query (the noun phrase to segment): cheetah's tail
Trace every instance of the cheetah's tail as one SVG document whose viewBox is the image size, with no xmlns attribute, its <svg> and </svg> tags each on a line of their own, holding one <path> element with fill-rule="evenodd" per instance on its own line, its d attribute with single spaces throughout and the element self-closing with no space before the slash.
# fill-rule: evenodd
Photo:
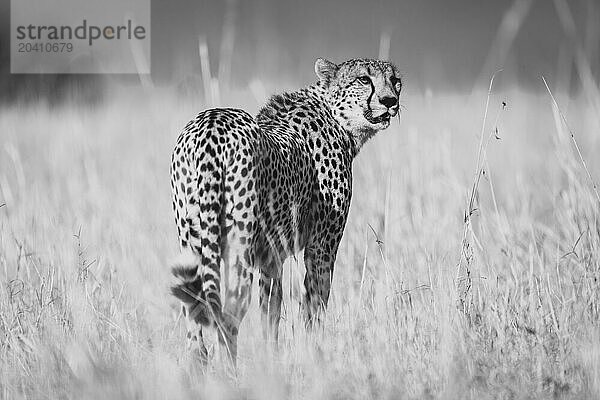
<svg viewBox="0 0 600 400">
<path fill-rule="evenodd" d="M 189 313 L 188 317 L 205 326 L 221 321 L 222 308 L 220 294 L 221 237 L 224 208 L 224 169 L 221 161 L 218 157 L 208 156 L 216 151 L 207 145 L 202 157 L 181 168 L 180 176 L 188 174 L 188 180 L 196 182 L 196 187 L 185 191 L 185 222 L 182 229 L 185 239 L 182 254 L 173 267 L 172 272 L 177 281 L 171 290 L 172 294 L 184 303 Z"/>
</svg>

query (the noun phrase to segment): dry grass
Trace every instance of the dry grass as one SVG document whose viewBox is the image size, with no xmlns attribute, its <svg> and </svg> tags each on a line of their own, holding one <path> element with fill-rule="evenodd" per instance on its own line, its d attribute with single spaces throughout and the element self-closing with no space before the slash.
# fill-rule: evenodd
<svg viewBox="0 0 600 400">
<path fill-rule="evenodd" d="M 492 96 L 482 135 L 492 137 L 480 161 L 484 171 L 474 196 L 466 252 L 462 238 L 486 94 L 421 96 L 407 94 L 403 120 L 367 144 L 355 163 L 353 206 L 338 257 L 329 312 L 322 332 L 306 333 L 296 307 L 303 265 L 292 259 L 286 266 L 286 293 L 280 352 L 269 353 L 261 339 L 258 309 L 255 303 L 241 329 L 238 376 L 229 376 L 216 361 L 205 375 L 191 368 L 185 353 L 184 327 L 173 300 L 167 294 L 169 260 L 176 254 L 176 236 L 169 202 L 168 157 L 179 128 L 204 105 L 155 89 L 153 93 L 116 93 L 103 105 L 92 107 L 13 106 L 0 112 L 0 222 L 0 398 L 203 398 L 210 399 L 355 398 L 588 398 L 600 396 L 600 241 L 599 204 L 568 133 L 548 96 L 509 91 Z M 558 96 L 593 177 L 597 178 L 598 118 L 585 101 Z M 230 96 L 228 104 L 258 109 L 247 91 Z M 456 292 L 457 263 L 464 267 L 468 259 L 469 285 Z"/>
</svg>

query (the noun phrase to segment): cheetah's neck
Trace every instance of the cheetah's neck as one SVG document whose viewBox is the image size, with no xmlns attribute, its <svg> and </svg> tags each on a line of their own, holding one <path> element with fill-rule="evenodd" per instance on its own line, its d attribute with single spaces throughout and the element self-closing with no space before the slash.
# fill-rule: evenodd
<svg viewBox="0 0 600 400">
<path fill-rule="evenodd" d="M 342 115 L 341 117 L 334 106 L 333 108 L 328 90 L 319 82 L 306 88 L 312 95 L 319 98 L 321 102 L 327 106 L 333 117 L 352 143 L 353 149 L 353 157 L 355 157 L 365 143 L 373 137 L 378 133 L 374 130 L 365 129 L 365 130 L 352 131 L 346 128 L 345 120 Z"/>
<path fill-rule="evenodd" d="M 293 114 L 300 108 L 319 108 L 314 111 L 318 114 L 320 119 L 326 119 L 320 124 L 327 126 L 327 130 L 323 127 L 320 133 L 324 136 L 331 135 L 328 139 L 341 141 L 344 145 L 345 149 L 352 159 L 357 155 L 359 148 L 358 143 L 354 135 L 346 129 L 335 116 L 329 102 L 326 89 L 318 83 L 293 92 L 290 92 L 272 96 L 265 106 L 258 112 L 257 119 L 260 126 L 267 127 L 273 124 L 278 125 L 289 119 L 294 120 Z M 316 118 L 308 113 L 307 118 Z"/>
</svg>

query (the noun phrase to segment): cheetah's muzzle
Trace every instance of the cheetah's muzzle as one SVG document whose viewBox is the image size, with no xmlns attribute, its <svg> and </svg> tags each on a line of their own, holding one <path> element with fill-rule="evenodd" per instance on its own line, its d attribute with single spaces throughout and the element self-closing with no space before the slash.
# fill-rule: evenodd
<svg viewBox="0 0 600 400">
<path fill-rule="evenodd" d="M 375 125 L 384 122 L 389 122 L 391 117 L 391 115 L 387 112 L 384 113 L 376 117 L 372 117 L 372 112 L 373 111 L 369 110 L 364 113 L 365 118 L 370 122 L 370 123 Z"/>
</svg>

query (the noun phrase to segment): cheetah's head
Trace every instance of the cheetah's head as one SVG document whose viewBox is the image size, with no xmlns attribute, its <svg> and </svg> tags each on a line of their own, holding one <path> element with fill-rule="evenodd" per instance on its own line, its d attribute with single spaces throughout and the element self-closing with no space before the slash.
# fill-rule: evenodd
<svg viewBox="0 0 600 400">
<path fill-rule="evenodd" d="M 321 87 L 325 89 L 326 97 L 334 115 L 343 127 L 353 135 L 359 147 L 377 132 L 388 127 L 390 123 L 390 119 L 398 114 L 399 106 L 399 98 L 402 87 L 402 81 L 398 70 L 391 62 L 367 59 L 355 59 L 338 64 L 319 58 L 315 64 L 315 71 Z"/>
</svg>

